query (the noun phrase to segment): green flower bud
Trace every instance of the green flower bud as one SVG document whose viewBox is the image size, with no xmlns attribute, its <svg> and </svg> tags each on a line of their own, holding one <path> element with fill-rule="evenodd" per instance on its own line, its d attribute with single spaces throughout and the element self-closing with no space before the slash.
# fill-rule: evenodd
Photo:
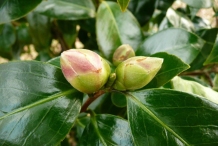
<svg viewBox="0 0 218 146">
<path fill-rule="evenodd" d="M 133 49 L 130 45 L 126 44 L 124 44 L 122 45 L 116 49 L 116 50 L 113 55 L 113 63 L 116 67 L 117 66 L 122 62 L 128 59 L 129 58 L 134 57 L 135 55 L 135 53 Z"/>
<path fill-rule="evenodd" d="M 114 84 L 113 87 L 115 89 L 123 91 L 128 90 L 133 90 L 141 88 L 149 83 L 154 77 L 160 69 L 163 62 L 163 59 L 154 57 L 151 57 L 137 56 L 128 59 L 120 64 L 118 66 L 116 69 L 116 79 Z"/>
<path fill-rule="evenodd" d="M 62 71 L 65 77 L 70 84 L 76 89 L 82 92 L 87 93 L 93 93 L 97 91 L 104 86 L 104 85 L 107 81 L 110 74 L 110 67 L 108 63 L 101 57 L 96 53 L 89 50 L 83 49 L 73 49 L 65 51 L 61 54 L 60 62 Z"/>
</svg>

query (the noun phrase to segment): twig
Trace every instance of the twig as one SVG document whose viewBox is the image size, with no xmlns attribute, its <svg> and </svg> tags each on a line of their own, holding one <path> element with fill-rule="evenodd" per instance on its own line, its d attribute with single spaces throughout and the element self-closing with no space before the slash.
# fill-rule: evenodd
<svg viewBox="0 0 218 146">
<path fill-rule="evenodd" d="M 90 104 L 99 97 L 107 91 L 104 90 L 99 90 L 99 91 L 94 94 L 95 95 L 89 96 L 89 97 L 82 107 L 80 113 L 85 112 L 86 112 L 87 109 Z"/>
<path fill-rule="evenodd" d="M 211 78 L 208 72 L 204 71 L 196 71 L 192 72 L 185 72 L 180 75 L 187 75 L 194 76 L 203 75 L 208 81 L 211 87 L 213 87 L 213 83 Z"/>
</svg>

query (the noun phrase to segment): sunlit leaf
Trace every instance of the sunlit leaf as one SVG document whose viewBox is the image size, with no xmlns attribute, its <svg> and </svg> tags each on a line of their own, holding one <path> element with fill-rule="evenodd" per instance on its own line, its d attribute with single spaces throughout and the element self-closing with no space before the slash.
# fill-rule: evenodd
<svg viewBox="0 0 218 146">
<path fill-rule="evenodd" d="M 0 84 L 0 145 L 57 145 L 66 135 L 72 127 L 74 122 L 78 115 L 81 107 L 81 100 L 82 94 L 74 89 L 65 79 L 60 69 L 52 65 L 34 61 L 19 61 L 17 62 L 13 62 L 2 64 L 0 66 L 0 79 L 2 84 Z"/>
<path fill-rule="evenodd" d="M 177 91 L 162 89 L 151 89 L 149 90 L 144 90 L 133 92 L 127 94 L 127 108 L 129 122 L 135 144 L 133 145 L 140 146 L 145 145 L 145 144 L 153 146 L 164 146 L 168 145 L 177 146 L 189 146 L 193 145 L 198 146 L 212 146 L 218 144 L 217 134 L 218 130 L 218 115 L 218 104 L 213 103 L 206 99 L 199 96 Z"/>
</svg>

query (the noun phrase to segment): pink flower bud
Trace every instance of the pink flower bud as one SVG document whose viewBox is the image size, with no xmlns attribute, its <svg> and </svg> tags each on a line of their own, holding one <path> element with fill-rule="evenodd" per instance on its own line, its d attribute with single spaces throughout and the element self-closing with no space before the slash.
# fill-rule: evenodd
<svg viewBox="0 0 218 146">
<path fill-rule="evenodd" d="M 115 89 L 123 91 L 128 90 L 134 90 L 139 89 L 143 87 L 149 83 L 155 76 L 160 69 L 163 62 L 163 59 L 154 57 L 150 57 L 138 56 L 137 57 L 133 57 L 126 60 L 120 64 L 118 66 L 116 69 L 116 79 L 114 84 L 113 87 Z"/>
<path fill-rule="evenodd" d="M 96 53 L 92 51 L 84 49 L 73 49 L 65 51 L 61 54 L 60 62 L 62 70 L 63 73 L 68 82 L 76 89 L 82 92 L 87 93 L 93 93 L 97 91 L 104 86 L 104 85 L 107 81 L 110 74 L 110 67 L 108 63 L 101 57 Z"/>
<path fill-rule="evenodd" d="M 126 44 L 124 44 L 122 45 L 116 49 L 113 55 L 113 63 L 116 67 L 117 66 L 122 62 L 128 59 L 129 58 L 134 57 L 135 55 L 135 53 L 133 49 L 130 45 Z"/>
</svg>

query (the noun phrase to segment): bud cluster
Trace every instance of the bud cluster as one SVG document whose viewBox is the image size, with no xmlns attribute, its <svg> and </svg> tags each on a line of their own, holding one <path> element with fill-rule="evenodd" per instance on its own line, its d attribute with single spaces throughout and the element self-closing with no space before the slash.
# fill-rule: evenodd
<svg viewBox="0 0 218 146">
<path fill-rule="evenodd" d="M 74 49 L 68 50 L 62 53 L 60 61 L 63 74 L 69 83 L 76 89 L 82 92 L 90 94 L 96 92 L 104 87 L 110 87 L 119 90 L 123 91 L 128 90 L 135 90 L 141 88 L 149 83 L 154 77 L 160 69 L 164 59 L 154 57 L 136 56 L 135 55 L 134 51 L 131 46 L 127 45 L 122 45 L 116 49 L 113 56 L 113 63 L 116 67 L 115 72 L 111 74 L 111 70 L 108 62 L 96 53 L 92 51 L 84 49 Z"/>
</svg>

